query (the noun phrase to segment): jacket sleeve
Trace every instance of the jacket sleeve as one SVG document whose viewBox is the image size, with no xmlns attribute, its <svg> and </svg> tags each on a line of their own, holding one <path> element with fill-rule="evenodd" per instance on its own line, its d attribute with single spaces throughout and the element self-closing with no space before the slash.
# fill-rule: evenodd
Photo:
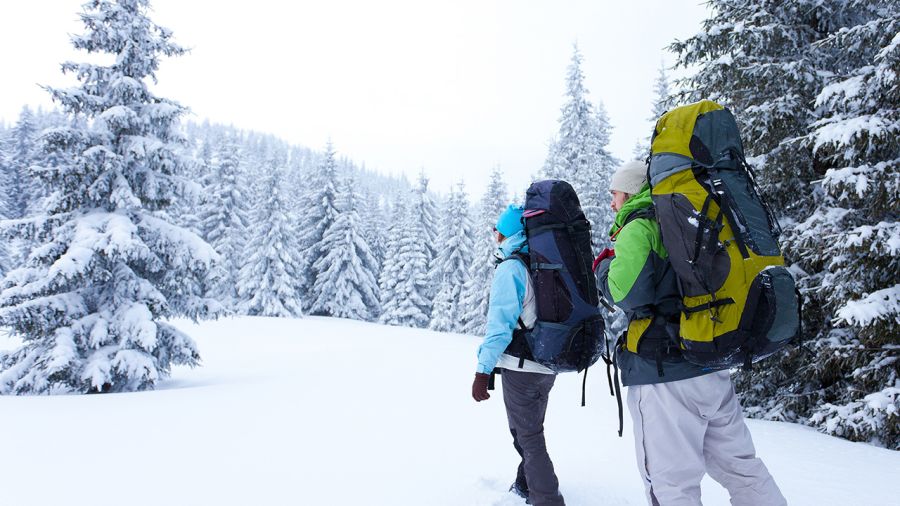
<svg viewBox="0 0 900 506">
<path fill-rule="evenodd" d="M 659 237 L 654 222 L 646 219 L 638 219 L 626 225 L 619 234 L 615 244 L 615 257 L 602 261 L 597 270 L 598 285 L 605 298 L 625 311 L 631 311 L 636 308 L 655 303 L 655 275 L 651 254 L 654 250 L 654 238 Z"/>
<path fill-rule="evenodd" d="M 509 260 L 500 264 L 495 271 L 490 295 L 485 338 L 478 350 L 478 364 L 476 372 L 491 373 L 499 360 L 500 355 L 504 352 L 511 341 L 521 313 L 525 295 L 528 271 L 522 263 L 516 260 Z"/>
</svg>

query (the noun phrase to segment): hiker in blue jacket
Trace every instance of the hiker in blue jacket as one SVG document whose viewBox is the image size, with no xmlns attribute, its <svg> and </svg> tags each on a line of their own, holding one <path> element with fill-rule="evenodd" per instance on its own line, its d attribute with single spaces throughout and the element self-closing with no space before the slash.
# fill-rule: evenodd
<svg viewBox="0 0 900 506">
<path fill-rule="evenodd" d="M 545 445 L 543 426 L 550 391 L 555 381 L 555 372 L 533 360 L 524 338 L 525 331 L 533 326 L 536 319 L 536 308 L 531 280 L 525 263 L 520 255 L 529 253 L 522 217 L 523 207 L 510 205 L 500 216 L 495 227 L 496 239 L 499 244 L 496 269 L 491 288 L 485 339 L 478 350 L 478 363 L 472 390 L 473 398 L 477 401 L 489 400 L 488 386 L 491 374 L 496 368 L 502 375 L 503 397 L 515 449 L 522 459 L 510 491 L 526 499 L 526 503 L 540 506 L 564 506 L 565 502 L 559 491 L 559 483 Z"/>
</svg>

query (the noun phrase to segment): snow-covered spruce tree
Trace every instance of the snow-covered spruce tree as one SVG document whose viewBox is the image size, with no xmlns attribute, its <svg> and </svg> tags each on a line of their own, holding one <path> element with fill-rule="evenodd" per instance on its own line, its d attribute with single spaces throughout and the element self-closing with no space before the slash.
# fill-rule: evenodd
<svg viewBox="0 0 900 506">
<path fill-rule="evenodd" d="M 37 162 L 40 155 L 36 143 L 39 132 L 35 115 L 28 106 L 24 106 L 21 111 L 18 120 L 10 130 L 4 146 L 6 153 L 6 212 L 4 216 L 9 219 L 19 219 L 32 214 L 36 214 L 39 203 L 37 187 L 31 172 L 32 166 Z M 17 234 L 5 239 L 5 245 L 10 256 L 10 265 L 20 265 L 32 245 L 24 238 Z"/>
<path fill-rule="evenodd" d="M 385 254 L 385 245 L 387 241 L 386 232 L 388 227 L 386 214 L 378 196 L 369 189 L 362 187 L 362 208 L 363 212 L 362 221 L 363 236 L 372 249 L 372 255 L 375 259 L 376 267 L 375 271 L 376 279 L 381 272 L 381 266 L 384 262 Z"/>
<path fill-rule="evenodd" d="M 619 162 L 610 155 L 606 148 L 609 139 L 610 127 L 605 111 L 601 105 L 597 113 L 588 98 L 588 91 L 584 85 L 584 76 L 581 69 L 582 55 L 575 45 L 571 62 L 567 71 L 566 100 L 561 110 L 557 140 L 551 145 L 543 170 L 543 177 L 564 180 L 572 184 L 578 195 L 585 213 L 592 225 L 592 241 L 596 247 L 605 243 L 612 220 L 610 216 L 608 184 L 611 172 Z"/>
<path fill-rule="evenodd" d="M 13 219 L 21 218 L 28 215 L 30 209 L 34 210 L 35 183 L 30 169 L 37 156 L 37 148 L 36 144 L 38 133 L 34 115 L 28 106 L 24 106 L 21 111 L 18 120 L 11 130 L 8 140 L 7 161 L 10 172 L 11 188 L 9 212 L 8 218 Z"/>
<path fill-rule="evenodd" d="M 821 44 L 841 50 L 833 65 L 836 72 L 815 101 L 823 117 L 814 124 L 810 138 L 817 161 L 828 168 L 816 194 L 817 205 L 812 214 L 795 228 L 791 248 L 798 253 L 797 265 L 810 275 L 802 282 L 813 307 L 827 317 L 810 346 L 816 357 L 793 373 L 807 386 L 803 417 L 812 409 L 811 424 L 823 431 L 857 441 L 870 441 L 900 451 L 900 262 L 900 67 L 900 5 L 894 2 L 871 2 L 874 12 L 856 26 L 836 32 Z"/>
<path fill-rule="evenodd" d="M 422 219 L 415 204 L 420 197 L 418 190 L 413 188 L 410 197 L 410 201 L 406 207 L 401 226 L 397 230 L 397 238 L 387 262 L 392 262 L 383 269 L 383 279 L 387 278 L 387 282 L 381 285 L 386 288 L 390 288 L 390 292 L 386 293 L 380 321 L 384 324 L 423 328 L 429 324 L 432 304 L 429 294 L 432 290 L 427 251 L 424 244 L 426 234 Z"/>
<path fill-rule="evenodd" d="M 292 226 L 293 221 L 284 191 L 284 158 L 272 152 L 265 163 L 265 176 L 260 186 L 267 197 L 256 205 L 250 227 L 249 239 L 243 252 L 244 263 L 238 274 L 237 294 L 239 299 L 238 309 L 241 314 L 282 317 L 299 317 L 303 314 L 300 288 L 303 284 L 301 252 L 296 240 L 296 232 Z"/>
<path fill-rule="evenodd" d="M 320 249 L 323 253 L 313 267 L 318 274 L 316 280 L 315 298 L 311 307 L 312 313 L 359 320 L 370 320 L 377 317 L 380 311 L 378 296 L 378 284 L 376 278 L 378 267 L 377 262 L 363 233 L 363 221 L 359 214 L 360 197 L 353 176 L 348 176 L 340 189 L 336 203 L 338 214 L 333 224 L 325 231 Z"/>
<path fill-rule="evenodd" d="M 576 44 L 573 49 L 572 59 L 567 69 L 566 90 L 566 101 L 562 107 L 559 122 L 559 132 L 555 142 L 551 147 L 550 154 L 543 170 L 546 178 L 572 181 L 579 172 L 589 170 L 596 163 L 597 141 L 594 130 L 594 109 L 587 96 L 588 92 L 584 85 L 584 75 L 581 69 L 582 56 Z"/>
<path fill-rule="evenodd" d="M 657 77 L 654 81 L 653 91 L 654 95 L 648 120 L 649 125 L 646 136 L 641 138 L 637 143 L 633 152 L 634 159 L 639 160 L 644 160 L 650 155 L 650 141 L 652 132 L 658 119 L 671 108 L 673 102 L 669 85 L 669 81 L 664 62 L 660 61 Z"/>
<path fill-rule="evenodd" d="M 422 238 L 422 246 L 425 250 L 426 256 L 426 262 L 428 266 L 433 266 L 441 248 L 438 243 L 440 222 L 438 218 L 438 206 L 435 202 L 429 190 L 429 181 L 423 169 L 419 173 L 418 183 L 414 191 L 411 205 L 412 212 L 419 218 L 424 234 Z M 431 278 L 425 293 L 428 300 L 432 301 L 436 295 L 438 287 L 438 280 Z M 430 306 L 427 312 L 430 318 L 431 311 Z M 432 274 L 437 271 L 431 270 Z"/>
<path fill-rule="evenodd" d="M 234 310 L 238 299 L 236 285 L 241 264 L 243 250 L 247 240 L 248 215 L 247 204 L 248 196 L 245 192 L 246 185 L 240 171 L 241 155 L 238 139 L 229 134 L 221 138 L 220 142 L 210 160 L 212 173 L 204 192 L 204 200 L 199 213 L 201 229 L 204 237 L 220 255 L 221 259 L 216 265 L 207 285 L 211 295 L 218 300 L 230 310 Z"/>
<path fill-rule="evenodd" d="M 4 138 L 6 133 L 0 125 L 0 221 L 8 219 L 12 213 L 10 212 L 12 196 L 12 176 L 5 148 Z M 10 253 L 9 240 L 0 236 L 0 278 L 4 275 L 12 268 L 14 263 L 13 258 Z"/>
<path fill-rule="evenodd" d="M 390 218 L 386 232 L 381 269 L 378 280 L 382 314 L 378 321 L 385 324 L 397 325 L 401 324 L 396 318 L 400 301 L 396 287 L 399 282 L 402 267 L 398 253 L 405 225 L 407 209 L 406 192 L 397 194 L 389 213 Z"/>
<path fill-rule="evenodd" d="M 316 161 L 308 164 L 303 153 L 298 148 L 293 148 L 289 150 L 289 158 L 285 176 L 286 178 L 285 182 L 288 194 L 288 200 L 291 207 L 296 210 L 299 219 L 303 220 L 305 212 L 303 210 L 305 203 L 305 198 L 311 193 L 310 182 L 315 171 Z M 302 221 L 298 223 L 298 234 L 302 227 Z"/>
<path fill-rule="evenodd" d="M 434 301 L 432 317 L 429 328 L 436 331 L 462 332 L 465 325 L 467 309 L 462 301 L 464 288 L 470 279 L 469 271 L 475 258 L 473 236 L 473 226 L 470 213 L 468 197 L 463 183 L 459 183 L 455 191 L 451 191 L 446 204 L 437 243 L 439 247 L 434 265 L 434 271 L 431 277 L 438 283 L 437 292 Z"/>
<path fill-rule="evenodd" d="M 315 268 L 315 262 L 325 254 L 321 247 L 325 231 L 335 222 L 339 213 L 336 204 L 339 173 L 333 145 L 329 141 L 321 161 L 317 167 L 310 175 L 306 193 L 302 196 L 300 208 L 300 246 L 303 252 L 303 261 L 305 266 L 304 283 L 302 287 L 308 305 L 318 298 L 316 279 L 320 271 Z"/>
<path fill-rule="evenodd" d="M 266 201 L 268 197 L 266 193 L 268 172 L 271 167 L 272 160 L 275 155 L 275 148 L 264 135 L 252 132 L 247 135 L 242 145 L 242 167 L 247 185 L 245 192 L 248 197 L 248 208 L 255 211 L 261 203 Z"/>
<path fill-rule="evenodd" d="M 473 258 L 469 271 L 469 278 L 464 287 L 461 304 L 465 311 L 461 332 L 474 335 L 480 335 L 484 332 L 498 244 L 497 246 L 493 229 L 500 214 L 509 204 L 508 188 L 498 167 L 492 171 L 488 186 L 479 204 L 475 228 L 472 233 L 473 243 Z"/>
<path fill-rule="evenodd" d="M 822 84 L 822 51 L 812 45 L 843 24 L 852 7 L 842 0 L 766 0 L 710 0 L 711 13 L 698 34 L 686 40 L 673 43 L 669 49 L 678 55 L 677 67 L 697 70 L 676 84 L 685 92 L 676 97 L 682 103 L 706 98 L 717 101 L 732 110 L 739 124 L 748 160 L 755 170 L 765 194 L 780 217 L 797 218 L 806 214 L 812 203 L 809 183 L 816 178 L 811 148 L 799 142 L 815 119 L 814 100 Z"/>
<path fill-rule="evenodd" d="M 94 1 L 85 4 L 81 17 L 87 32 L 71 38 L 76 49 L 113 55 L 110 65 L 65 63 L 62 70 L 76 74 L 81 86 L 69 89 L 50 89 L 54 99 L 70 114 L 87 116 L 87 128 L 59 128 L 43 133 L 43 151 L 66 163 L 36 171 L 45 187 L 54 189 L 42 214 L 16 222 L 17 230 L 41 244 L 32 251 L 24 266 L 6 274 L 0 294 L 0 323 L 25 341 L 19 350 L 0 356 L 0 391 L 8 394 L 139 390 L 153 387 L 175 365 L 196 365 L 200 359 L 194 342 L 164 319 L 178 315 L 173 307 L 194 318 L 215 313 L 219 308 L 215 301 L 183 295 L 179 290 L 185 280 L 201 278 L 216 254 L 201 238 L 167 222 L 165 211 L 185 183 L 173 175 L 186 162 L 180 155 L 180 139 L 173 127 L 185 108 L 150 92 L 145 80 L 154 78 L 161 56 L 181 55 L 184 51 L 171 41 L 171 32 L 154 24 L 147 16 L 146 0 Z"/>
<path fill-rule="evenodd" d="M 592 243 L 598 251 L 605 247 L 610 246 L 609 232 L 614 222 L 615 214 L 611 209 L 611 194 L 609 190 L 610 179 L 612 175 L 622 162 L 612 155 L 608 148 L 612 129 L 607 112 L 603 103 L 598 101 L 595 118 L 594 129 L 597 145 L 596 160 L 593 169 L 581 173 L 577 185 L 582 189 L 579 196 L 584 211 L 591 224 Z"/>
<path fill-rule="evenodd" d="M 41 185 L 38 176 L 32 172 L 43 167 L 52 167 L 66 162 L 62 160 L 57 160 L 57 155 L 49 155 L 40 148 L 41 132 L 51 128 L 63 127 L 86 128 L 85 116 L 78 116 L 70 121 L 65 114 L 56 109 L 49 112 L 44 112 L 39 108 L 33 117 L 35 129 L 34 148 L 32 152 L 32 160 L 25 179 L 27 184 L 23 191 L 27 193 L 26 200 L 25 216 L 35 215 L 42 212 L 44 204 L 43 199 L 48 196 L 52 189 Z M 21 250 L 21 255 L 26 255 L 33 245 L 25 245 Z"/>
</svg>

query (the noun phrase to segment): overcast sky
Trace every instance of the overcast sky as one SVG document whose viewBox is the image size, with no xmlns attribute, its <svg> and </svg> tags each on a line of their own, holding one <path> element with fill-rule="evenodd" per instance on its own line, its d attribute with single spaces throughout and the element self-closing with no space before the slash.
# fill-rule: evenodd
<svg viewBox="0 0 900 506">
<path fill-rule="evenodd" d="M 305 1 L 259 0 L 152 0 L 154 22 L 173 30 L 177 41 L 192 50 L 188 55 L 163 62 L 156 91 L 189 107 L 195 120 L 206 119 L 274 134 L 295 143 L 320 149 L 330 137 L 339 153 L 383 172 L 415 174 L 423 167 L 441 193 L 462 177 L 473 197 L 481 194 L 491 167 L 499 165 L 517 192 L 544 163 L 548 140 L 555 134 L 573 42 L 577 42 L 584 57 L 583 69 L 591 99 L 605 102 L 614 128 L 610 149 L 620 158 L 629 159 L 636 140 L 647 133 L 653 81 L 661 61 L 671 64 L 675 58 L 664 50 L 670 42 L 695 34 L 707 12 L 700 0 L 571 0 L 539 1 L 509 0 L 327 0 Z M 65 85 L 71 82 L 59 72 L 59 62 L 84 58 L 72 49 L 67 34 L 84 32 L 76 16 L 84 0 L 5 1 L 0 9 L 0 42 L 3 73 L 0 79 L 0 120 L 13 123 L 23 104 L 49 106 L 49 98 L 37 84 Z"/>
</svg>

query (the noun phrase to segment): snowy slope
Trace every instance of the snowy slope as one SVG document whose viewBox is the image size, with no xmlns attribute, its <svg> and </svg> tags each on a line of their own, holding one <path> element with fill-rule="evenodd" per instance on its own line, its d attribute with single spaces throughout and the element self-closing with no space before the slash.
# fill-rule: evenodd
<svg viewBox="0 0 900 506">
<path fill-rule="evenodd" d="M 12 506 L 51 505 L 454 505 L 522 505 L 505 492 L 514 475 L 517 457 L 511 445 L 499 391 L 486 403 L 477 404 L 469 397 L 477 338 L 323 318 L 289 319 L 243 318 L 194 325 L 182 322 L 178 325 L 197 339 L 204 361 L 203 368 L 175 371 L 174 377 L 155 392 L 82 396 L 0 397 L 0 504 Z M 600 367 L 588 376 L 588 407 L 580 408 L 580 376 L 561 375 L 552 396 L 547 421 L 548 442 L 568 505 L 645 505 L 634 459 L 628 419 L 624 439 L 615 437 L 616 412 Z M 749 421 L 757 447 L 793 506 L 898 504 L 900 493 L 900 453 L 828 437 L 798 425 Z M 727 505 L 727 494 L 714 482 L 706 480 L 702 489 L 706 505 Z M 0 338 L 2 348 L 13 345 L 7 338 Z"/>
</svg>

